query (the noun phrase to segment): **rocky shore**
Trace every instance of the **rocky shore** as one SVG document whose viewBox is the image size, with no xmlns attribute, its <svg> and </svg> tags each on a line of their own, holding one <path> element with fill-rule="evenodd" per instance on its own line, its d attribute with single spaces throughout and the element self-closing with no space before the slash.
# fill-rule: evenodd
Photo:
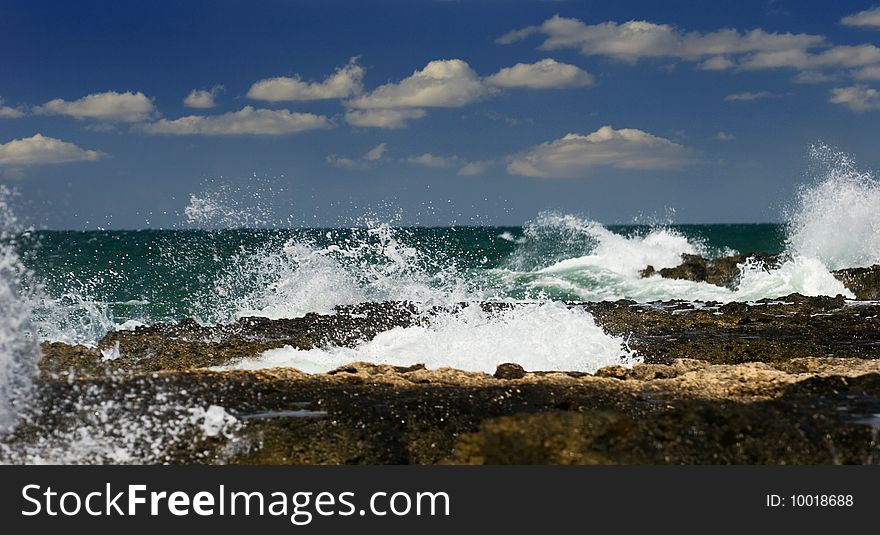
<svg viewBox="0 0 880 535">
<path fill-rule="evenodd" d="M 658 275 L 665 278 L 703 282 L 733 289 L 737 286 L 741 273 L 740 265 L 750 263 L 768 271 L 778 268 L 786 258 L 786 254 L 774 255 L 759 253 L 750 253 L 746 254 L 719 257 L 712 259 L 707 259 L 698 255 L 682 254 L 682 263 L 674 267 L 657 270 L 652 266 L 646 266 L 641 273 L 643 277 Z M 833 271 L 832 274 L 859 300 L 880 300 L 880 264 L 863 268 L 850 268 Z"/>
<path fill-rule="evenodd" d="M 428 370 L 419 365 L 406 368 L 355 363 L 325 374 L 309 375 L 293 369 L 253 371 L 213 371 L 209 369 L 285 345 L 305 349 L 327 345 L 352 345 L 390 328 L 431 321 L 431 315 L 407 303 L 375 303 L 339 308 L 336 313 L 285 320 L 246 318 L 227 326 L 205 327 L 190 321 L 109 333 L 96 348 L 45 343 L 31 411 L 0 447 L 0 462 L 267 463 L 878 463 L 880 452 L 880 304 L 795 295 L 754 304 L 669 302 L 641 305 L 628 301 L 568 304 L 588 309 L 608 332 L 625 336 L 629 345 L 645 362 L 632 368 L 609 366 L 593 374 L 527 371 L 514 364 L 501 364 L 494 375 L 448 369 Z M 512 305 L 486 303 L 487 310 Z"/>
</svg>

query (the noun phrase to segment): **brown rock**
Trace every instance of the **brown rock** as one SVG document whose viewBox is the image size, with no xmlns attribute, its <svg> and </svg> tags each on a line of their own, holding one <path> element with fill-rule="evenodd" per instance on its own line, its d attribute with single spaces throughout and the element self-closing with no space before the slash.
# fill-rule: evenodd
<svg viewBox="0 0 880 535">
<path fill-rule="evenodd" d="M 876 300 L 880 299 L 880 265 L 875 265 L 865 268 L 851 268 L 834 271 L 833 275 L 839 280 L 860 300 Z"/>
<path fill-rule="evenodd" d="M 526 373 L 523 367 L 514 363 L 503 363 L 498 365 L 494 374 L 494 377 L 498 379 L 511 380 L 520 379 L 526 376 Z"/>
</svg>

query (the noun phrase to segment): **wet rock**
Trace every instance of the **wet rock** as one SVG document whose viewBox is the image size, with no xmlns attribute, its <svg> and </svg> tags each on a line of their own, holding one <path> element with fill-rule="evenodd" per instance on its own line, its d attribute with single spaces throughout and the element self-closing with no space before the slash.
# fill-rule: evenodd
<svg viewBox="0 0 880 535">
<path fill-rule="evenodd" d="M 648 266 L 640 272 L 642 277 L 648 277 L 658 274 L 665 278 L 704 282 L 732 289 L 736 288 L 741 273 L 739 266 L 745 262 L 755 263 L 768 271 L 778 268 L 787 257 L 783 255 L 772 255 L 761 253 L 749 253 L 745 255 L 726 256 L 708 260 L 698 255 L 682 254 L 682 264 L 675 267 L 657 270 L 652 266 Z M 846 288 L 852 292 L 857 300 L 880 300 L 880 264 L 869 267 L 840 269 L 832 272 L 833 276 L 842 282 Z"/>
<path fill-rule="evenodd" d="M 855 295 L 856 299 L 863 300 L 880 300 L 880 265 L 875 265 L 865 268 L 857 268 L 843 269 L 831 273 L 839 280 Z"/>
<path fill-rule="evenodd" d="M 711 363 L 730 364 L 749 362 L 775 363 L 806 356 L 880 358 L 880 304 L 847 305 L 843 296 L 829 297 L 809 297 L 793 294 L 779 298 L 752 303 L 711 304 L 670 302 L 641 305 L 625 301 L 583 304 L 607 332 L 628 338 L 628 346 L 648 363 L 671 364 L 677 359 L 700 359 Z"/>
<path fill-rule="evenodd" d="M 880 360 L 805 358 L 777 365 L 760 364 L 718 365 L 682 359 L 667 365 L 638 365 L 617 379 L 618 372 L 575 377 L 561 373 L 528 373 L 514 382 L 481 373 L 359 364 L 332 374 L 308 375 L 293 369 L 224 372 L 180 371 L 85 379 L 42 379 L 37 382 L 33 405 L 0 454 L 0 461 L 17 462 L 31 458 L 54 458 L 39 448 L 89 447 L 81 462 L 301 464 L 557 463 L 744 464 L 872 463 L 880 461 L 875 428 L 864 423 L 865 416 L 880 413 Z M 203 408 L 219 406 L 238 423 L 227 432 L 208 437 L 193 420 L 189 408 Z M 119 430 L 143 429 L 142 422 L 151 422 L 146 431 L 132 438 Z M 111 410 L 123 412 L 110 419 L 94 417 Z M 84 443 L 70 438 L 86 436 L 97 440 Z M 100 448 L 105 441 L 112 446 L 107 453 Z"/>
<path fill-rule="evenodd" d="M 625 300 L 615 302 L 569 303 L 569 307 L 579 307 L 589 311 L 607 332 L 627 339 L 628 347 L 648 363 L 670 365 L 677 359 L 699 359 L 712 363 L 733 364 L 758 361 L 772 363 L 808 356 L 880 358 L 880 304 L 847 305 L 844 297 L 792 295 L 750 303 L 696 303 L 675 301 L 641 304 Z M 377 303 L 351 308 L 341 308 L 331 315 L 310 314 L 292 320 L 271 320 L 264 318 L 245 318 L 229 325 L 206 327 L 190 322 L 139 328 L 133 331 L 109 333 L 100 343 L 98 349 L 56 343 L 44 344 L 40 368 L 45 374 L 91 376 L 192 369 L 231 364 L 241 359 L 256 356 L 267 350 L 288 345 L 302 349 L 334 345 L 350 346 L 371 338 L 383 330 L 430 322 L 438 309 L 417 314 L 407 303 Z M 483 308 L 490 313 L 516 306 L 509 303 L 483 303 Z M 510 365 L 504 365 L 499 372 L 506 377 L 515 378 L 520 372 Z"/>
<path fill-rule="evenodd" d="M 734 289 L 738 283 L 740 275 L 739 265 L 745 262 L 751 262 L 759 264 L 766 270 L 775 269 L 781 264 L 782 259 L 781 255 L 772 255 L 761 253 L 750 253 L 743 255 L 726 256 L 708 260 L 698 255 L 682 254 L 682 263 L 676 267 L 660 269 L 657 273 L 664 278 L 679 279 L 707 283 Z M 654 268 L 650 266 L 651 270 L 646 269 L 642 271 L 643 278 L 655 274 Z"/>
</svg>

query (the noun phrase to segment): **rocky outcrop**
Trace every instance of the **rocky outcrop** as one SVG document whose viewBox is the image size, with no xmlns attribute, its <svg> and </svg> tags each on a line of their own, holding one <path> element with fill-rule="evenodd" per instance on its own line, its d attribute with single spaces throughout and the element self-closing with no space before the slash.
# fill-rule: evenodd
<svg viewBox="0 0 880 535">
<path fill-rule="evenodd" d="M 675 301 L 642 305 L 631 301 L 568 304 L 589 310 L 606 331 L 622 336 L 645 363 L 633 367 L 609 366 L 594 373 L 529 371 L 514 363 L 500 364 L 493 375 L 449 369 L 429 370 L 422 365 L 399 367 L 354 363 L 325 374 L 310 375 L 290 368 L 255 371 L 211 371 L 203 367 L 230 363 L 283 343 L 305 348 L 326 344 L 349 345 L 389 328 L 429 322 L 439 309 L 418 311 L 409 303 L 379 303 L 339 308 L 334 315 L 313 314 L 294 320 L 247 318 L 226 326 L 204 327 L 189 321 L 108 334 L 98 348 L 46 343 L 34 397 L 13 434 L 0 442 L 0 462 L 266 463 L 270 464 L 399 463 L 877 463 L 880 459 L 877 416 L 880 412 L 880 304 L 849 305 L 844 298 L 792 296 L 755 303 L 695 303 Z M 514 306 L 508 303 L 484 303 L 488 311 Z"/>
<path fill-rule="evenodd" d="M 698 255 L 682 254 L 682 263 L 675 267 L 657 270 L 649 265 L 640 272 L 643 277 L 659 275 L 665 278 L 703 282 L 733 289 L 737 286 L 741 272 L 739 266 L 745 262 L 752 262 L 768 271 L 778 268 L 785 260 L 785 255 L 771 255 L 760 253 L 748 253 L 750 254 L 719 257 L 712 259 L 706 259 Z M 859 300 L 880 300 L 880 264 L 864 268 L 849 268 L 833 271 L 833 276 L 842 282 L 847 289 Z"/>
<path fill-rule="evenodd" d="M 547 373 L 499 374 L 503 378 L 448 369 L 432 370 L 355 363 L 328 374 L 308 375 L 293 369 L 219 372 L 200 370 L 127 375 L 110 378 L 40 380 L 32 410 L 0 451 L 0 461 L 17 462 L 48 444 L 86 449 L 79 462 L 137 462 L 277 464 L 594 463 L 738 463 L 872 463 L 880 461 L 874 416 L 880 411 L 880 360 L 804 358 L 777 364 L 713 365 L 703 361 L 679 359 L 665 365 L 649 364 L 627 369 L 613 366 L 592 374 Z M 212 405 L 235 425 L 211 434 L 194 417 Z M 123 444 L 102 453 L 101 444 Z M 139 455 L 133 459 L 122 454 L 130 450 Z M 177 413 L 158 408 L 179 407 Z"/>
<path fill-rule="evenodd" d="M 809 297 L 793 294 L 785 297 L 753 303 L 695 303 L 675 301 L 662 303 L 638 304 L 632 301 L 571 303 L 567 306 L 587 309 L 607 332 L 626 338 L 629 348 L 649 363 L 668 363 L 677 358 L 699 358 L 711 363 L 778 362 L 805 356 L 880 358 L 880 304 L 868 304 L 857 307 L 847 306 L 844 297 Z M 306 349 L 328 345 L 348 346 L 371 338 L 383 330 L 430 322 L 435 313 L 449 309 L 431 309 L 417 313 L 410 303 L 386 302 L 340 308 L 332 315 L 309 314 L 301 318 L 286 320 L 245 318 L 229 325 L 205 327 L 188 320 L 175 324 L 163 324 L 110 333 L 100 343 L 97 349 L 58 343 L 44 344 L 40 367 L 44 374 L 90 376 L 182 370 L 225 365 L 286 345 Z M 523 372 L 512 365 L 499 370 L 503 377 L 514 377 Z M 489 311 L 514 306 L 507 303 L 486 303 L 482 306 Z"/>
<path fill-rule="evenodd" d="M 875 265 L 865 268 L 854 268 L 844 269 L 832 272 L 835 277 L 839 280 L 855 295 L 856 299 L 863 300 L 880 300 L 880 265 Z"/>
<path fill-rule="evenodd" d="M 708 260 L 698 255 L 682 254 L 682 263 L 676 267 L 668 268 L 663 268 L 658 271 L 652 266 L 647 266 L 642 272 L 643 277 L 651 276 L 656 273 L 665 278 L 680 279 L 698 282 L 704 282 L 733 289 L 737 285 L 740 274 L 739 265 L 747 261 L 755 262 L 767 269 L 775 269 L 781 262 L 781 257 L 777 255 L 769 255 L 761 253 L 750 253 L 745 255 L 726 256 Z"/>
</svg>

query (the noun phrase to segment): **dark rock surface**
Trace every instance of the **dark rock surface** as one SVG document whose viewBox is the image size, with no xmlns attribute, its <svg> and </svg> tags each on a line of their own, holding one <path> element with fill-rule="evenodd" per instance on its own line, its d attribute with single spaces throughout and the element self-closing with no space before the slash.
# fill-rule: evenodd
<svg viewBox="0 0 880 535">
<path fill-rule="evenodd" d="M 863 300 L 880 300 L 880 265 L 874 265 L 867 268 L 854 268 L 835 271 L 832 274 L 845 285 L 855 295 L 856 299 Z"/>
<path fill-rule="evenodd" d="M 448 369 L 428 370 L 423 366 L 396 367 L 354 363 L 325 374 L 309 375 L 293 369 L 253 371 L 209 371 L 201 367 L 227 364 L 285 344 L 306 349 L 327 344 L 350 345 L 390 328 L 431 321 L 432 311 L 417 313 L 409 303 L 375 303 L 338 309 L 335 315 L 311 314 L 293 321 L 246 318 L 227 326 L 205 327 L 189 321 L 108 334 L 97 349 L 46 343 L 35 398 L 21 425 L 0 446 L 0 462 L 287 463 L 880 463 L 877 415 L 880 408 L 880 303 L 853 303 L 839 297 L 806 297 L 795 294 L 752 304 L 671 302 L 640 304 L 629 301 L 568 304 L 587 309 L 609 333 L 624 336 L 646 365 L 605 367 L 594 374 L 526 371 L 516 364 L 501 364 L 493 375 Z M 208 433 L 210 409 L 231 420 L 228 428 Z M 485 302 L 488 311 L 515 305 Z"/>
<path fill-rule="evenodd" d="M 60 381 L 41 380 L 34 412 L 10 441 L 12 454 L 0 449 L 0 460 L 16 462 L 15 453 L 85 435 L 101 443 L 120 439 L 113 433 L 132 431 L 111 418 L 104 428 L 92 414 L 105 414 L 109 400 L 139 428 L 152 425 L 160 433 L 125 439 L 124 444 L 139 455 L 132 462 L 285 464 L 524 463 L 748 463 L 880 463 L 880 443 L 870 417 L 880 412 L 880 360 L 808 358 L 778 364 L 711 365 L 698 360 L 677 360 L 668 365 L 638 365 L 631 369 L 608 367 L 596 374 L 528 373 L 518 379 L 498 379 L 483 373 L 353 364 L 334 373 L 310 376 L 291 369 L 224 372 L 193 371 Z M 220 405 L 238 421 L 233 432 L 208 436 L 186 423 L 186 413 L 156 416 L 156 399 L 164 406 L 202 407 Z M 118 462 L 119 452 L 110 456 L 85 457 L 87 462 Z"/>
<path fill-rule="evenodd" d="M 806 356 L 880 358 L 880 304 L 848 305 L 843 297 L 808 297 L 793 295 L 754 303 L 695 303 L 679 301 L 645 304 L 625 301 L 568 304 L 587 309 L 607 332 L 626 338 L 629 347 L 649 363 L 667 363 L 676 358 L 698 358 L 712 363 L 775 362 Z M 304 350 L 327 345 L 349 346 L 390 328 L 431 321 L 433 311 L 416 315 L 412 304 L 388 302 L 339 308 L 334 315 L 309 314 L 301 318 L 285 320 L 245 318 L 226 326 L 202 327 L 189 320 L 174 324 L 159 325 L 109 333 L 95 349 L 58 343 L 45 344 L 40 369 L 47 374 L 95 376 L 106 374 L 180 370 L 225 365 L 286 345 Z M 489 311 L 512 306 L 503 303 L 486 303 L 482 306 Z M 119 357 L 112 360 L 104 359 L 101 350 L 111 355 L 117 347 Z M 515 375 L 519 372 L 511 368 L 500 373 Z"/>
<path fill-rule="evenodd" d="M 786 255 L 770 255 L 762 253 L 747 253 L 749 254 L 720 257 L 709 260 L 698 255 L 682 254 L 682 263 L 675 267 L 657 270 L 650 265 L 641 271 L 642 277 L 649 277 L 658 274 L 665 278 L 704 282 L 735 290 L 739 281 L 740 273 L 739 265 L 745 262 L 755 262 L 767 271 L 780 267 L 785 259 Z M 880 264 L 869 267 L 840 269 L 832 272 L 833 276 L 842 282 L 847 289 L 859 300 L 880 300 Z"/>
<path fill-rule="evenodd" d="M 655 272 L 666 278 L 688 280 L 698 282 L 704 282 L 734 289 L 738 283 L 740 272 L 738 265 L 747 261 L 758 262 L 767 270 L 776 268 L 781 262 L 781 257 L 777 255 L 770 255 L 759 253 L 750 253 L 745 255 L 739 255 L 716 258 L 712 260 L 708 260 L 698 255 L 683 254 L 681 265 L 671 268 L 663 268 L 656 272 L 652 266 L 647 266 L 651 269 L 643 271 L 643 276 L 649 276 Z"/>
</svg>

